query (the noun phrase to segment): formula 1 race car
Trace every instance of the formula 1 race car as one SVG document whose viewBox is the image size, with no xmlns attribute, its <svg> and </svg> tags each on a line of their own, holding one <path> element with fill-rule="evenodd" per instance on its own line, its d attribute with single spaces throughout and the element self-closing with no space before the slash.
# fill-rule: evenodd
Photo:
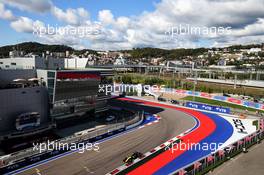
<svg viewBox="0 0 264 175">
<path fill-rule="evenodd" d="M 168 101 L 166 99 L 162 97 L 158 97 L 158 101 L 164 102 Z"/>
<path fill-rule="evenodd" d="M 180 103 L 176 100 L 171 99 L 170 102 L 173 104 L 178 104 Z"/>
<path fill-rule="evenodd" d="M 134 160 L 138 158 L 142 158 L 144 155 L 142 153 L 138 152 L 134 152 L 131 156 L 126 157 L 123 161 L 125 164 L 132 164 Z"/>
</svg>

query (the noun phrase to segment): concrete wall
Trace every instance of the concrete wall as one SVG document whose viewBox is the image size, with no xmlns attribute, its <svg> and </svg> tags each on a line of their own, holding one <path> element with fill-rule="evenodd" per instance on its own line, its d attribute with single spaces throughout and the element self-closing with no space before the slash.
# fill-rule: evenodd
<svg viewBox="0 0 264 175">
<path fill-rule="evenodd" d="M 40 113 L 40 127 L 48 123 L 49 122 L 48 115 L 48 95 L 47 91 L 45 87 L 35 87 L 31 88 L 25 88 L 9 89 L 5 89 L 0 91 L 0 100 L 1 98 L 0 105 L 0 135 L 16 130 L 15 125 L 16 118 L 21 114 L 23 113 L 32 112 L 36 112 Z"/>
<path fill-rule="evenodd" d="M 68 69 L 85 69 L 88 62 L 88 58 L 66 58 L 65 61 L 65 68 Z"/>
<path fill-rule="evenodd" d="M 64 68 L 64 64 L 65 60 L 62 58 L 48 58 L 47 63 L 47 69 L 51 69 L 55 70 L 60 68 L 62 69 Z"/>
<path fill-rule="evenodd" d="M 37 57 L 22 57 L 10 58 L 0 59 L 0 68 L 3 69 L 32 69 L 41 68 L 45 68 L 45 63 L 43 58 L 39 57 L 35 56 Z"/>
<path fill-rule="evenodd" d="M 64 64 L 65 60 L 63 59 L 55 58 L 51 57 L 46 60 L 46 58 L 41 57 L 37 56 L 33 56 L 31 57 L 20 57 L 10 58 L 0 59 L 0 68 L 3 69 L 53 69 L 64 68 Z"/>
</svg>

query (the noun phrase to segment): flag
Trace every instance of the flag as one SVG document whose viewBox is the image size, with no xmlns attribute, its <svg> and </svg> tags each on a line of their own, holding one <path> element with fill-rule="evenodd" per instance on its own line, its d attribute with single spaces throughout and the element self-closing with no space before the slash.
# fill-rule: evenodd
<svg viewBox="0 0 264 175">
<path fill-rule="evenodd" d="M 195 162 L 194 164 L 194 168 L 195 170 L 199 168 L 202 164 L 198 161 L 199 162 Z"/>
<path fill-rule="evenodd" d="M 230 153 L 233 149 L 235 146 L 234 145 L 230 145 L 225 148 L 225 150 L 228 152 L 226 153 Z"/>
<path fill-rule="evenodd" d="M 260 128 L 263 132 L 264 128 L 264 119 L 261 119 L 260 122 Z"/>
<path fill-rule="evenodd" d="M 179 175 L 185 175 L 186 171 L 183 169 L 182 168 L 179 172 Z"/>
<path fill-rule="evenodd" d="M 241 145 L 245 142 L 243 140 L 239 140 L 238 143 L 238 145 Z"/>
<path fill-rule="evenodd" d="M 247 136 L 245 139 L 247 140 L 245 141 L 251 141 L 251 136 Z"/>
<path fill-rule="evenodd" d="M 207 158 L 207 162 L 210 162 L 214 160 L 214 157 L 211 155 L 210 154 Z"/>
<path fill-rule="evenodd" d="M 254 140 L 254 142 L 257 138 L 257 132 L 254 132 L 252 136 L 252 137 Z"/>
<path fill-rule="evenodd" d="M 225 155 L 223 150 L 219 150 L 218 153 L 219 157 L 221 157 Z"/>
</svg>

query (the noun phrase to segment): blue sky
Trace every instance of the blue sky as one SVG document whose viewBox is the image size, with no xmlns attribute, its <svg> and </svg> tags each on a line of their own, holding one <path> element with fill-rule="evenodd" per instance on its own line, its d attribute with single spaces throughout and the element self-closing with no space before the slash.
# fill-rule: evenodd
<svg viewBox="0 0 264 175">
<path fill-rule="evenodd" d="M 139 15 L 145 11 L 153 11 L 155 8 L 155 4 L 159 2 L 159 0 L 140 0 L 140 4 L 134 0 L 66 0 L 68 1 L 62 0 L 54 0 L 53 3 L 57 6 L 64 10 L 68 8 L 77 8 L 82 7 L 89 11 L 91 19 L 96 20 L 98 15 L 98 11 L 108 9 L 112 11 L 113 15 L 118 16 L 130 16 Z M 0 46 L 11 44 L 15 44 L 20 42 L 27 41 L 36 40 L 31 34 L 23 33 L 18 33 L 10 27 L 9 22 L 4 20 L 0 20 L 0 24 L 1 28 L 0 35 Z M 32 18 L 30 19 L 38 20 L 55 25 L 60 24 L 62 23 L 59 21 L 49 13 L 40 14 L 27 12 L 28 11 L 19 10 L 14 7 L 10 6 L 9 9 L 11 9 L 14 14 L 18 16 L 26 16 Z"/>
<path fill-rule="evenodd" d="M 213 47 L 221 47 L 236 44 L 243 44 L 260 43 L 264 42 L 264 5 L 263 0 L 198 0 L 142 0 L 138 1 L 134 0 L 18 0 L 0 0 L 0 46 L 28 41 L 35 41 L 50 44 L 63 44 L 68 45 L 77 49 L 88 48 L 100 50 L 113 50 L 128 49 L 145 46 L 163 48 L 167 49 L 180 48 Z M 53 34 L 35 35 L 33 33 L 35 29 L 47 28 L 48 25 L 65 29 L 70 27 L 76 29 L 80 27 L 93 28 L 100 29 L 100 33 L 93 35 L 87 35 L 80 37 L 80 34 L 58 33 Z M 199 29 L 212 27 L 223 28 L 231 27 L 230 32 L 202 34 L 198 33 L 179 34 L 171 36 L 169 32 L 173 28 L 177 28 L 181 25 L 189 25 Z M 172 39 L 167 40 L 169 34 Z"/>
<path fill-rule="evenodd" d="M 67 3 L 65 1 L 59 0 L 54 0 L 54 4 L 64 9 L 71 8 L 75 8 L 82 7 L 86 9 L 90 12 L 92 19 L 96 20 L 98 11 L 106 9 L 111 10 L 114 15 L 117 16 L 129 16 L 138 15 L 142 13 L 144 11 L 151 11 L 155 10 L 155 3 L 161 2 L 158 0 L 138 0 L 140 1 L 134 0 L 68 0 Z"/>
</svg>

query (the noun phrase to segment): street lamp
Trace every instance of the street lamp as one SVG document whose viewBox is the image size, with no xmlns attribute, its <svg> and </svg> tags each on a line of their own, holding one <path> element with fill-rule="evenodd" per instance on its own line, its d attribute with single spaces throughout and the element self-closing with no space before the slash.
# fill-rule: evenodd
<svg viewBox="0 0 264 175">
<path fill-rule="evenodd" d="M 193 97 L 193 101 L 195 101 L 195 94 L 197 81 L 197 71 L 195 71 L 195 77 L 194 82 L 194 86 L 193 93 L 194 91 Z"/>
</svg>

